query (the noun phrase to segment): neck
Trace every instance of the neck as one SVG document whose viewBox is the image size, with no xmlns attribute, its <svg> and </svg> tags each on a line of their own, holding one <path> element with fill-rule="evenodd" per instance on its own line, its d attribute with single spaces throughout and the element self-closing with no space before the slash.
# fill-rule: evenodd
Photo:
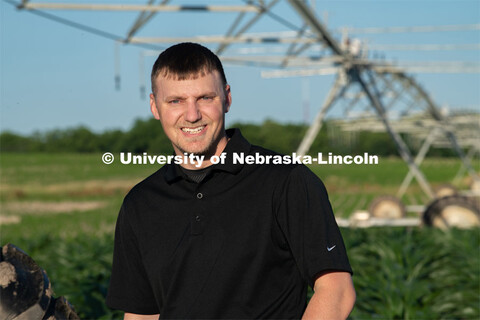
<svg viewBox="0 0 480 320">
<path fill-rule="evenodd" d="M 221 156 L 229 140 L 229 139 L 225 134 L 218 142 L 214 151 L 207 154 L 200 155 L 188 154 L 188 161 L 185 161 L 180 164 L 183 168 L 190 170 L 197 170 L 205 168 L 210 166 L 214 164 L 223 163 L 223 157 Z M 176 149 L 176 154 L 179 155 L 184 156 L 184 153 L 180 152 Z"/>
</svg>

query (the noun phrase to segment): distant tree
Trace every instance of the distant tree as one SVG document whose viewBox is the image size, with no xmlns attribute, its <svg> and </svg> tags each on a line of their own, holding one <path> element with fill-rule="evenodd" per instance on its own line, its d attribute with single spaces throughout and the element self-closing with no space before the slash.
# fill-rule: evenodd
<svg viewBox="0 0 480 320">
<path fill-rule="evenodd" d="M 14 133 L 6 131 L 0 134 L 0 152 L 26 152 L 31 151 L 32 147 L 35 145 L 35 141 L 31 138 L 18 135 Z"/>
<path fill-rule="evenodd" d="M 271 120 L 266 120 L 262 125 L 260 130 L 259 135 L 263 138 L 265 147 L 276 151 L 280 153 L 286 154 L 290 154 L 295 151 L 301 140 L 303 135 L 303 127 L 299 125 L 287 124 L 289 125 L 283 125 Z"/>
<path fill-rule="evenodd" d="M 256 124 L 234 123 L 231 127 L 239 128 L 242 132 L 242 133 L 252 144 L 261 146 L 283 154 L 290 154 L 294 152 L 301 140 L 306 129 L 305 125 L 299 124 L 281 124 L 267 118 L 261 125 Z"/>
<path fill-rule="evenodd" d="M 153 118 L 145 120 L 137 119 L 131 129 L 127 132 L 125 134 L 121 142 L 122 151 L 134 152 L 135 153 L 150 152 L 158 154 L 164 154 L 171 153 L 173 150 L 170 143 L 163 130 L 159 121 Z"/>
<path fill-rule="evenodd" d="M 397 147 L 392 139 L 388 133 L 384 132 L 371 132 L 363 131 L 359 133 L 358 141 L 357 145 L 353 148 L 352 152 L 358 154 L 362 154 L 366 152 L 380 156 L 398 155 Z"/>
<path fill-rule="evenodd" d="M 243 136 L 251 143 L 255 145 L 261 145 L 263 144 L 263 140 L 261 138 L 258 134 L 260 127 L 258 124 L 250 123 L 236 122 L 229 126 L 229 128 L 237 128 L 241 130 Z"/>
<path fill-rule="evenodd" d="M 58 129 L 51 130 L 39 136 L 39 139 L 45 146 L 44 150 L 50 152 L 92 152 L 101 151 L 97 139 L 97 135 L 84 126 L 77 127 L 64 130 Z"/>
<path fill-rule="evenodd" d="M 109 130 L 97 135 L 98 146 L 100 151 L 105 152 L 121 152 L 122 146 L 122 142 L 126 134 L 120 130 Z"/>
<path fill-rule="evenodd" d="M 137 119 L 131 129 L 127 131 L 117 130 L 109 130 L 97 134 L 82 126 L 66 129 L 56 129 L 44 132 L 36 132 L 29 136 L 23 136 L 9 132 L 0 133 L 0 152 L 124 152 L 162 154 L 169 154 L 173 152 L 171 143 L 165 134 L 159 121 L 153 118 L 147 119 Z M 399 155 L 395 144 L 387 132 L 346 132 L 341 130 L 334 120 L 326 120 L 317 136 L 310 147 L 309 154 L 316 156 L 317 152 L 339 154 L 362 154 L 366 152 L 380 156 Z M 241 129 L 243 135 L 254 145 L 259 145 L 283 154 L 291 154 L 297 150 L 307 130 L 307 124 L 279 123 L 268 118 L 261 124 L 237 122 L 229 126 Z M 439 149 L 431 147 L 427 156 L 457 156 L 450 148 Z M 417 152 L 422 142 L 413 139 L 408 135 L 401 135 L 413 154 Z"/>
<path fill-rule="evenodd" d="M 98 136 L 85 127 L 81 126 L 71 130 L 67 130 L 65 137 L 66 141 L 69 146 L 68 151 L 85 152 L 96 152 L 101 150 L 98 143 Z"/>
<path fill-rule="evenodd" d="M 320 132 L 318 133 L 311 146 L 308 153 L 312 155 L 315 155 L 320 152 L 325 153 L 331 152 L 335 154 L 342 154 L 342 144 L 338 143 L 337 139 L 328 136 L 328 129 L 331 125 L 329 121 L 326 121 L 322 126 Z"/>
</svg>

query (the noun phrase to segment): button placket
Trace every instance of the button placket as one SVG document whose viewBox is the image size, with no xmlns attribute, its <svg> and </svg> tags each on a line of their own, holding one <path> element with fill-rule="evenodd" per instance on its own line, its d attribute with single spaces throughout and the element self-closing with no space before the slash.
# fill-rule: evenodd
<svg viewBox="0 0 480 320">
<path fill-rule="evenodd" d="M 205 217 L 203 214 L 203 210 L 201 205 L 200 207 L 198 207 L 196 211 L 197 211 L 193 216 L 191 222 L 192 234 L 195 235 L 199 235 L 203 233 L 205 225 Z M 204 198 L 204 194 L 199 190 L 201 188 L 197 188 L 197 190 L 195 190 L 194 196 L 197 200 L 201 200 Z"/>
<path fill-rule="evenodd" d="M 203 233 L 205 226 L 205 218 L 202 214 L 198 214 L 192 217 L 194 218 L 191 221 L 191 234 L 195 235 L 199 235 Z"/>
</svg>

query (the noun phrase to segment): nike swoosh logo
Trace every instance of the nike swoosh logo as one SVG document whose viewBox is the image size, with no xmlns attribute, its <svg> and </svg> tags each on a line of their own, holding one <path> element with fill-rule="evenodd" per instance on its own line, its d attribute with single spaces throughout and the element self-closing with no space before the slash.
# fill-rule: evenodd
<svg viewBox="0 0 480 320">
<path fill-rule="evenodd" d="M 329 252 L 333 250 L 336 246 L 335 244 L 334 246 L 330 247 L 327 246 L 327 249 Z"/>
</svg>

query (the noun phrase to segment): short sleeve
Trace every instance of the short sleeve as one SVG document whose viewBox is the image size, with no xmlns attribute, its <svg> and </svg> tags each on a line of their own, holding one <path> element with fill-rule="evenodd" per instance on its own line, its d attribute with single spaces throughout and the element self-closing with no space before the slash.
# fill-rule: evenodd
<svg viewBox="0 0 480 320">
<path fill-rule="evenodd" d="M 159 314 L 159 309 L 143 265 L 137 239 L 128 218 L 129 211 L 124 201 L 117 220 L 115 232 L 114 251 L 111 278 L 106 303 L 108 307 L 131 313 L 142 314 Z"/>
<path fill-rule="evenodd" d="M 279 193 L 280 197 L 277 202 L 277 221 L 284 234 L 300 272 L 311 287 L 319 274 L 329 271 L 343 271 L 352 273 L 341 234 L 334 217 L 325 186 L 319 178 L 305 166 L 297 166 L 290 173 Z"/>
</svg>

